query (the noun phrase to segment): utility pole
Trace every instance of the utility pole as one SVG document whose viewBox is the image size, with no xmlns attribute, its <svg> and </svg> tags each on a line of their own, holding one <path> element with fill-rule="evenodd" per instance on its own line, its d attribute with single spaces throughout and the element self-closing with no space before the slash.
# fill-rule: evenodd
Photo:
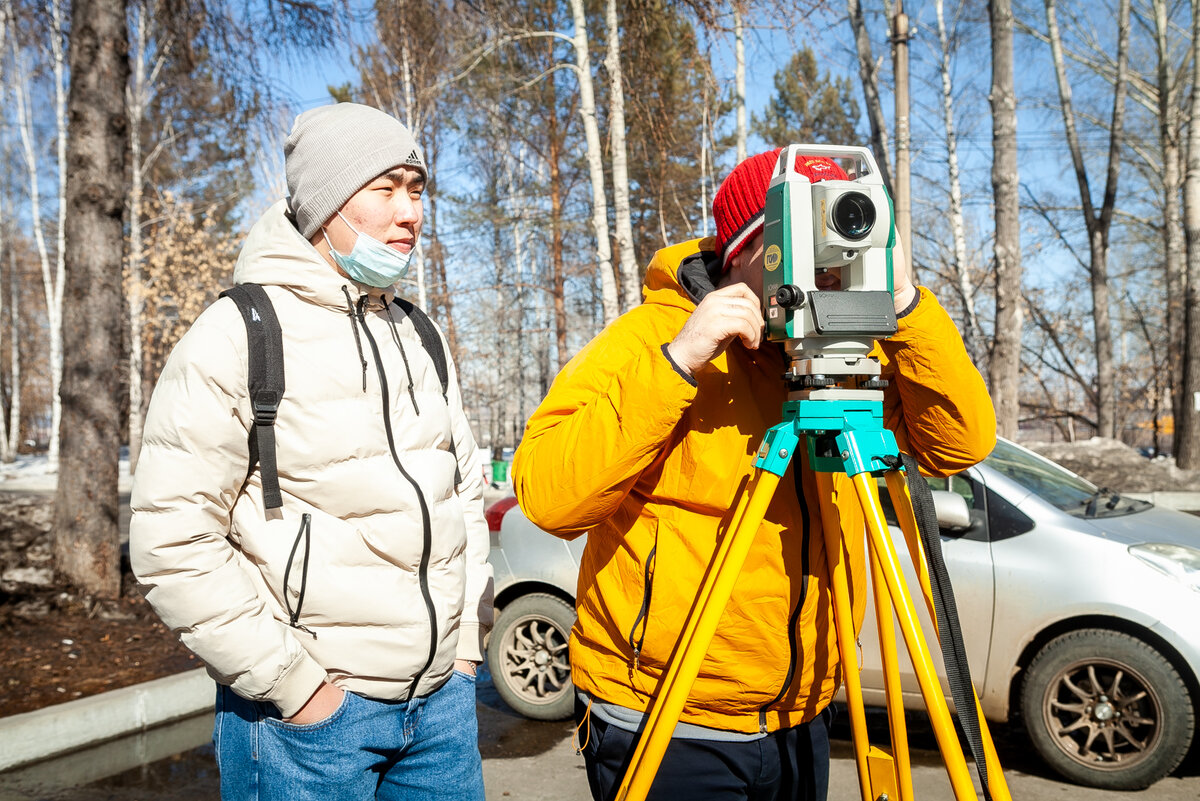
<svg viewBox="0 0 1200 801">
<path fill-rule="evenodd" d="M 896 168 L 894 190 L 894 198 L 896 225 L 902 240 L 906 263 L 915 283 L 916 277 L 912 256 L 910 157 L 910 121 L 908 43 L 910 36 L 908 16 L 903 12 L 903 0 L 897 0 L 892 23 L 892 37 L 895 85 Z"/>
</svg>

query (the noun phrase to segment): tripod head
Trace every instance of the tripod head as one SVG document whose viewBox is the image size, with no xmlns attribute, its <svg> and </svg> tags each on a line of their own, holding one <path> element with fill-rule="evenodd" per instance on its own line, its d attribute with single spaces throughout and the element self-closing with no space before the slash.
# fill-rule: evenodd
<svg viewBox="0 0 1200 801">
<path fill-rule="evenodd" d="M 879 364 L 868 356 L 876 339 L 891 336 L 898 329 L 893 304 L 892 252 L 895 236 L 891 203 L 874 158 L 866 147 L 793 144 L 783 150 L 768 188 L 764 216 L 764 271 L 762 297 L 768 339 L 784 343 L 790 366 L 785 376 L 794 398 L 840 400 L 880 391 Z M 812 155 L 837 162 L 850 179 L 813 182 L 796 167 Z M 838 270 L 842 289 L 825 292 L 816 288 L 817 271 Z"/>
</svg>

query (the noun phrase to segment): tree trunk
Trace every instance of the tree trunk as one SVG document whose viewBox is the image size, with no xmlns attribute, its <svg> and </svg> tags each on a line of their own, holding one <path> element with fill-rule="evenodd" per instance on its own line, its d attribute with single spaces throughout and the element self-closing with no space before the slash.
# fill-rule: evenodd
<svg viewBox="0 0 1200 801">
<path fill-rule="evenodd" d="M 120 559 L 118 523 L 118 457 L 121 440 L 119 385 L 122 326 L 121 268 L 123 252 L 122 210 L 127 191 L 124 183 L 129 136 L 124 94 L 129 72 L 125 0 L 75 0 L 72 6 L 71 28 L 68 162 L 72 166 L 67 187 L 67 206 L 71 221 L 66 241 L 66 281 L 70 286 L 64 318 L 64 356 L 61 466 L 55 505 L 54 548 L 56 567 L 81 589 L 100 597 L 117 597 L 120 589 Z"/>
<path fill-rule="evenodd" d="M 430 268 L 433 297 L 437 299 L 432 305 L 436 305 L 441 311 L 436 318 L 447 339 L 452 357 L 457 364 L 462 361 L 458 346 L 457 331 L 453 314 L 453 299 L 449 290 L 446 269 L 445 249 L 439 237 L 438 216 L 438 201 L 439 197 L 436 179 L 432 179 L 425 195 L 428 211 L 425 225 L 430 245 L 427 261 Z M 435 173 L 439 155 L 438 139 L 431 136 L 429 148 L 425 151 L 426 163 L 431 175 Z"/>
<path fill-rule="evenodd" d="M 0 462 L 11 463 L 15 458 L 15 437 L 10 436 L 9 419 L 0 412 Z M 15 357 L 10 367 L 9 383 L 11 397 L 10 406 L 15 405 L 20 393 L 20 387 L 16 380 L 19 374 L 18 361 Z M 3 233 L 5 229 L 2 204 L 0 206 L 0 253 L 4 253 Z M 14 343 L 16 340 L 17 328 L 15 324 L 18 312 L 17 306 L 13 305 L 10 309 L 10 314 L 14 323 L 11 328 Z M 3 50 L 5 28 L 4 20 L 0 18 L 0 54 Z M 15 269 L 10 272 L 9 281 L 15 286 Z M 0 293 L 4 285 L 2 278 L 4 271 L 0 268 Z M 0 341 L 3 341 L 4 331 L 0 329 Z M 15 356 L 17 352 L 16 349 L 10 348 Z M 4 194 L 0 191 L 0 204 Z"/>
<path fill-rule="evenodd" d="M 0 462 L 9 463 L 14 462 L 16 450 L 14 446 L 16 439 L 10 435 L 9 422 L 10 418 L 5 418 L 0 413 Z M 10 406 L 14 404 L 19 397 L 20 389 L 19 383 L 15 380 L 19 372 L 18 359 L 14 358 L 11 364 L 9 385 L 12 399 Z M 0 14 L 0 56 L 4 52 L 8 30 L 8 16 L 5 8 Z M 0 191 L 0 254 L 5 252 L 3 237 L 5 226 L 3 203 L 4 193 Z M 9 310 L 13 322 L 12 328 L 13 340 L 15 344 L 17 331 L 16 322 L 18 310 L 14 304 Z M 10 281 L 14 287 L 16 285 L 15 260 L 9 276 Z M 3 91 L 3 64 L 0 62 L 0 91 Z M 5 152 L 3 145 L 3 131 L 0 129 L 0 152 Z M 0 293 L 4 282 L 0 277 Z M 0 341 L 2 341 L 4 332 L 0 330 Z M 1 277 L 4 270 L 0 269 Z M 11 246 L 8 250 L 12 252 Z"/>
<path fill-rule="evenodd" d="M 54 63 L 57 178 L 58 210 L 56 244 L 56 263 L 54 289 L 54 303 L 60 319 L 62 314 L 65 271 L 65 231 L 67 224 L 66 184 L 68 179 L 67 158 L 67 144 L 68 140 L 63 42 L 64 38 L 62 0 L 54 0 L 51 4 L 52 30 L 51 40 Z M 61 440 L 61 406 L 59 393 L 55 393 L 48 455 L 51 466 L 58 463 Z M 56 371 L 55 383 L 61 387 L 63 364 L 60 336 L 60 348 L 56 358 L 52 358 L 51 369 Z"/>
<path fill-rule="evenodd" d="M 623 71 L 620 59 L 620 29 L 615 0 L 606 0 L 606 21 L 608 32 L 606 67 L 610 83 L 610 114 L 609 123 L 616 238 L 619 262 L 619 271 L 623 288 L 623 310 L 639 305 L 641 297 L 641 283 L 633 242 L 624 103 Z"/>
<path fill-rule="evenodd" d="M 995 329 L 989 366 L 989 387 L 997 417 L 997 431 L 1002 437 L 1015 438 L 1019 423 L 1020 365 L 1023 313 L 1021 302 L 1022 267 L 1020 241 L 1018 163 L 1017 158 L 1017 122 L 1013 72 L 1013 18 L 1011 0 L 991 0 L 989 4 L 992 50 L 992 80 L 990 96 L 993 134 L 993 163 L 991 173 L 994 200 L 995 252 Z"/>
<path fill-rule="evenodd" d="M 416 116 L 418 112 L 414 98 L 414 91 L 408 39 L 404 38 L 400 40 L 401 50 L 401 66 L 402 86 L 405 103 L 406 126 L 415 139 L 420 136 L 420 127 Z M 424 310 L 428 309 L 425 253 L 419 238 L 415 245 L 413 256 L 415 279 L 417 287 L 417 305 Z"/>
<path fill-rule="evenodd" d="M 1097 436 L 1115 438 L 1117 434 L 1115 397 L 1115 364 L 1109 303 L 1110 299 L 1109 277 L 1107 272 L 1108 240 L 1107 233 L 1098 231 L 1089 237 L 1091 255 L 1090 284 L 1092 297 L 1095 344 L 1094 349 L 1097 369 L 1096 386 Z"/>
<path fill-rule="evenodd" d="M 513 276 L 506 287 L 508 297 L 503 315 L 512 333 L 512 347 L 501 350 L 509 351 L 505 360 L 508 364 L 501 384 L 505 389 L 503 401 L 505 413 L 503 442 L 505 446 L 515 447 L 515 442 L 510 434 L 509 422 L 519 414 L 525 387 L 522 366 L 526 345 L 524 341 L 524 318 L 521 290 L 525 277 L 524 261 L 526 257 L 522 215 L 518 210 L 512 228 L 513 246 Z M 514 208 L 519 207 L 513 202 Z"/>
<path fill-rule="evenodd" d="M 563 179 L 560 168 L 561 144 L 556 114 L 551 113 L 548 118 L 548 156 L 550 183 L 551 223 L 551 285 L 550 290 L 552 299 L 554 340 L 556 346 L 558 371 L 562 371 L 570 357 L 567 340 L 567 319 L 565 303 L 565 269 L 563 261 L 564 248 L 563 213 Z"/>
<path fill-rule="evenodd" d="M 1175 421 L 1175 450 L 1177 465 L 1184 469 L 1200 469 L 1200 398 L 1200 59 L 1192 57 L 1192 81 L 1183 194 L 1184 219 L 1186 243 L 1185 346 L 1183 373 L 1183 415 Z M 1200 0 L 1191 0 L 1192 42 L 1200 42 Z"/>
<path fill-rule="evenodd" d="M 936 0 L 935 7 L 941 55 L 942 104 L 948 157 L 948 173 L 950 196 L 949 217 L 953 243 L 953 257 L 952 270 L 963 313 L 961 332 L 967 350 L 973 360 L 979 361 L 979 340 L 977 336 L 979 330 L 974 301 L 974 289 L 971 284 L 966 245 L 961 186 L 957 153 L 957 134 L 953 106 L 953 90 L 951 74 L 951 50 L 944 19 L 943 0 Z"/>
<path fill-rule="evenodd" d="M 1167 386 L 1171 394 L 1170 405 L 1174 419 L 1179 421 L 1184 413 L 1185 398 L 1183 391 L 1183 355 L 1185 351 L 1184 297 L 1185 275 L 1185 247 L 1180 193 L 1182 188 L 1181 164 L 1182 152 L 1180 141 L 1181 124 L 1176 81 L 1168 47 L 1168 14 L 1166 0 L 1153 0 L 1157 57 L 1157 76 L 1160 145 L 1162 153 L 1162 181 L 1164 220 L 1163 234 L 1168 346 L 1166 350 Z"/>
<path fill-rule="evenodd" d="M 1089 272 L 1093 305 L 1094 347 L 1097 375 L 1093 392 L 1098 436 L 1112 438 L 1116 436 L 1115 374 L 1110 320 L 1107 263 L 1110 227 L 1115 204 L 1122 141 L 1128 58 L 1130 1 L 1121 0 L 1118 15 L 1117 69 L 1114 84 L 1114 94 L 1105 193 L 1100 209 L 1096 210 L 1092 201 L 1087 171 L 1075 123 L 1070 86 L 1066 75 L 1061 35 L 1057 23 L 1056 0 L 1045 0 L 1047 30 L 1056 76 L 1066 135 L 1077 180 L 1088 237 L 1090 256 Z"/>
<path fill-rule="evenodd" d="M 19 287 L 15 250 L 9 249 L 10 258 L 11 340 L 10 344 L 11 364 L 11 380 L 12 394 L 10 402 L 8 435 L 9 439 L 9 454 L 14 460 L 21 443 L 21 383 L 20 330 L 19 322 L 20 318 Z"/>
<path fill-rule="evenodd" d="M 148 42 L 147 11 L 144 6 L 138 5 L 135 23 L 134 48 L 132 55 L 133 77 L 126 93 L 130 136 L 130 161 L 131 173 L 128 204 L 129 224 L 129 251 L 127 260 L 128 288 L 127 303 L 130 335 L 128 367 L 128 382 L 129 404 L 127 429 L 128 435 L 130 472 L 135 472 L 140 451 L 143 427 L 143 335 L 144 289 L 142 285 L 143 244 L 142 239 L 142 208 L 144 173 L 143 168 L 141 130 L 148 98 L 147 93 L 145 59 Z"/>
<path fill-rule="evenodd" d="M 709 130 L 708 87 L 709 83 L 707 78 L 704 83 L 703 102 L 701 110 L 702 125 L 699 160 L 700 166 L 700 206 L 701 224 L 699 231 L 701 236 L 707 235 L 709 231 L 708 217 L 709 211 L 709 186 L 710 176 L 712 172 Z"/>
<path fill-rule="evenodd" d="M 856 45 L 856 50 L 861 81 L 866 102 L 866 109 L 871 131 L 871 145 L 884 182 L 894 197 L 887 126 L 879 95 L 877 71 L 865 22 L 862 6 L 859 0 L 847 0 L 847 7 Z"/>
<path fill-rule="evenodd" d="M 600 279 L 603 320 L 605 325 L 615 320 L 619 313 L 618 289 L 612 266 L 611 250 L 603 169 L 603 156 L 597 118 L 583 0 L 570 0 L 575 29 L 573 43 L 576 56 L 576 70 L 580 94 L 580 112 L 584 126 L 586 145 L 586 157 L 592 189 L 592 227 L 596 243 L 597 265 Z"/>
<path fill-rule="evenodd" d="M 740 0 L 735 0 L 732 4 L 735 38 L 735 81 L 736 103 L 735 109 L 736 119 L 736 159 L 739 164 L 746 159 L 748 154 L 747 145 L 748 134 L 746 112 L 745 58 L 744 37 L 744 29 Z M 788 143 L 776 143 L 781 146 Z"/>
<path fill-rule="evenodd" d="M 13 86 L 18 125 L 28 177 L 31 222 L 38 255 L 47 314 L 46 318 L 51 390 L 51 430 L 48 455 L 51 469 L 57 469 L 61 412 L 60 386 L 62 374 L 62 326 L 61 321 L 62 305 L 61 294 L 62 276 L 52 271 L 42 223 L 39 173 L 33 138 L 34 134 L 28 103 L 26 80 L 17 55 L 14 36 L 13 52 L 14 79 Z M 11 5 L 6 4 L 6 9 L 11 15 Z"/>
<path fill-rule="evenodd" d="M 913 259 L 911 219 L 911 156 L 908 41 L 910 37 L 908 16 L 904 13 L 902 0 L 897 0 L 896 10 L 893 20 L 894 76 L 895 87 L 894 98 L 896 144 L 894 212 L 896 228 L 900 236 L 905 258 L 914 284 L 918 282 L 917 269 Z"/>
</svg>

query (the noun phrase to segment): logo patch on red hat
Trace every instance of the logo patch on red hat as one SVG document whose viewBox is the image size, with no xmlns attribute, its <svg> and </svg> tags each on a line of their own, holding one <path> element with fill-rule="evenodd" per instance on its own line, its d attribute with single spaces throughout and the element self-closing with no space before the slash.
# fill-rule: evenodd
<svg viewBox="0 0 1200 801">
<path fill-rule="evenodd" d="M 797 155 L 795 171 L 806 176 L 812 183 L 824 180 L 848 180 L 848 176 L 837 163 L 826 157 L 806 155 Z"/>
</svg>

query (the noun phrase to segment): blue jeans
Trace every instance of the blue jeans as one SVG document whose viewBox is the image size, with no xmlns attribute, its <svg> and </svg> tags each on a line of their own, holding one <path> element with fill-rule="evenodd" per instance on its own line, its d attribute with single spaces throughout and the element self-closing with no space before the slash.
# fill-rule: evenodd
<svg viewBox="0 0 1200 801">
<path fill-rule="evenodd" d="M 245 700 L 224 685 L 218 685 L 214 738 L 223 801 L 363 801 L 367 799 L 418 801 L 445 799 L 484 801 L 484 794 L 475 705 L 475 680 L 456 670 L 445 684 L 430 695 L 406 702 L 373 700 L 347 692 L 341 705 L 328 719 L 304 726 L 284 723 L 273 705 Z"/>
</svg>

